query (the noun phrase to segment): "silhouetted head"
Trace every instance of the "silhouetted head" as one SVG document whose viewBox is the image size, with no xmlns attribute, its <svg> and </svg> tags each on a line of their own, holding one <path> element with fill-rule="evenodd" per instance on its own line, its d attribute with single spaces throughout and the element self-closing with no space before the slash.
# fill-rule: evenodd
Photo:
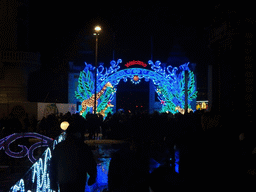
<svg viewBox="0 0 256 192">
<path fill-rule="evenodd" d="M 78 114 L 74 114 L 74 116 L 73 114 L 69 120 L 68 119 L 69 125 L 69 126 L 67 130 L 66 129 L 67 137 L 74 136 L 78 138 L 81 138 L 82 139 L 85 132 L 85 120 Z"/>
</svg>

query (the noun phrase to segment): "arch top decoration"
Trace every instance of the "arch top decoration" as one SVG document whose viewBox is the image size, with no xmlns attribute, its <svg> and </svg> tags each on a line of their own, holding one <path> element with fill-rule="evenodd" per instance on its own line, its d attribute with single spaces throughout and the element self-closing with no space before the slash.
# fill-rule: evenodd
<svg viewBox="0 0 256 192">
<path fill-rule="evenodd" d="M 89 112 L 92 112 L 94 100 L 94 94 L 95 90 L 94 85 L 94 71 L 97 70 L 97 107 L 96 112 L 105 116 L 106 113 L 112 112 L 113 105 L 111 103 L 117 90 L 117 86 L 122 79 L 125 83 L 129 80 L 138 85 L 143 78 L 147 81 L 152 80 L 155 90 L 162 105 L 160 112 L 168 112 L 175 113 L 184 111 L 185 105 L 185 71 L 188 71 L 188 108 L 192 111 L 191 102 L 196 99 L 197 94 L 193 70 L 190 70 L 188 62 L 178 67 L 166 66 L 168 67 L 162 67 L 160 61 L 154 62 L 150 60 L 148 62 L 150 69 L 144 68 L 132 68 L 120 69 L 120 63 L 122 63 L 121 59 L 116 61 L 112 60 L 108 69 L 101 65 L 96 69 L 92 65 L 85 63 L 85 68 L 81 72 L 78 80 L 79 84 L 75 93 L 76 98 L 82 102 L 82 111 L 79 113 L 84 116 Z"/>
</svg>

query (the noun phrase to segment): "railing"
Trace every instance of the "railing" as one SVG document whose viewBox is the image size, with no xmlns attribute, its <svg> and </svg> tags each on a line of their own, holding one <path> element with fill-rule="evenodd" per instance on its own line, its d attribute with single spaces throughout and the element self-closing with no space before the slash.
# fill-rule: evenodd
<svg viewBox="0 0 256 192">
<path fill-rule="evenodd" d="M 27 52 L 17 51 L 2 51 L 4 52 L 0 52 L 0 60 L 3 62 L 23 62 L 28 63 L 39 64 L 40 62 L 40 53 Z"/>
<path fill-rule="evenodd" d="M 30 192 L 35 191 L 39 192 L 40 191 L 44 191 L 53 192 L 53 191 L 50 187 L 50 177 L 49 179 L 50 172 L 49 168 L 50 164 L 50 160 L 52 156 L 52 152 L 55 148 L 55 144 L 56 145 L 62 141 L 65 140 L 66 136 L 65 133 L 63 133 L 55 139 L 52 144 L 51 147 L 48 147 L 43 154 L 32 166 L 22 178 L 18 181 L 17 181 L 15 185 L 10 188 L 10 192 Z"/>
</svg>

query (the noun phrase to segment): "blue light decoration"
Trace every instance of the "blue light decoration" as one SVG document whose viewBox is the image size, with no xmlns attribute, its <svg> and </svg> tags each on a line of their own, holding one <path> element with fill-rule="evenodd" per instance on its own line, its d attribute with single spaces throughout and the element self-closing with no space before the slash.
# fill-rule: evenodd
<svg viewBox="0 0 256 192">
<path fill-rule="evenodd" d="M 110 83 L 112 86 L 109 91 L 105 91 L 101 97 L 98 101 L 97 112 L 105 116 L 108 112 L 112 112 L 111 107 L 114 106 L 110 103 L 113 99 L 115 95 L 117 86 L 122 79 L 125 83 L 129 78 L 131 82 L 136 84 L 140 83 L 143 78 L 147 81 L 152 80 L 155 88 L 156 93 L 158 94 L 158 98 L 162 105 L 160 112 L 170 112 L 173 114 L 180 112 L 185 109 L 185 71 L 188 71 L 188 107 L 189 111 L 193 111 L 196 109 L 192 109 L 191 102 L 197 98 L 197 94 L 193 71 L 191 71 L 189 67 L 189 63 L 186 63 L 177 67 L 168 66 L 163 68 L 160 61 L 152 62 L 154 61 L 149 60 L 148 63 L 151 67 L 151 69 L 141 68 L 128 68 L 120 70 L 119 64 L 123 62 L 120 58 L 117 62 L 113 60 L 110 63 L 111 66 L 109 68 L 105 68 L 102 64 L 96 69 L 90 65 L 89 66 L 86 62 L 84 70 L 80 72 L 79 81 L 78 79 L 79 84 L 75 93 L 76 98 L 83 102 L 87 100 L 91 97 L 94 92 L 94 84 L 93 71 L 97 70 L 97 93 L 101 91 L 106 84 Z M 92 112 L 92 107 L 87 107 L 87 110 L 82 113 L 84 117 L 88 112 Z"/>
<path fill-rule="evenodd" d="M 37 160 L 23 177 L 18 181 L 17 181 L 15 185 L 11 187 L 9 191 L 14 192 L 29 192 L 33 191 L 40 192 L 53 192 L 55 191 L 50 188 L 50 175 L 51 173 L 49 169 L 50 167 L 50 160 L 52 156 L 52 152 L 55 148 L 56 145 L 66 139 L 66 134 L 64 131 L 61 135 L 52 142 L 52 145 L 47 148 L 41 157 Z M 109 164 L 111 160 L 111 158 L 99 158 L 100 163 L 97 164 L 97 174 L 96 183 L 91 186 L 87 185 L 85 191 L 88 192 L 101 191 L 106 188 L 107 188 L 108 184 L 108 176 Z M 89 180 L 89 176 L 88 174 L 88 178 Z"/>
<path fill-rule="evenodd" d="M 52 145 L 47 148 L 43 154 L 30 168 L 24 176 L 11 187 L 9 191 L 12 192 L 30 192 L 34 191 L 39 192 L 56 192 L 50 188 L 51 184 L 49 183 L 51 182 L 50 177 L 51 172 L 49 168 L 50 168 L 50 160 L 52 156 L 52 152 L 55 148 L 55 146 L 66 139 L 66 133 L 64 132 L 56 138 L 52 143 Z M 99 158 L 99 162 L 97 165 L 97 174 L 96 183 L 91 186 L 87 185 L 85 191 L 88 192 L 103 191 L 103 189 L 107 188 L 108 184 L 108 174 L 109 166 L 111 159 L 112 158 Z M 88 180 L 89 178 L 89 174 L 87 178 Z"/>
<path fill-rule="evenodd" d="M 42 157 L 37 160 L 28 171 L 23 178 L 20 179 L 15 185 L 11 187 L 9 191 L 12 192 L 25 192 L 25 191 L 29 192 L 34 191 L 39 192 L 44 191 L 50 192 L 54 192 L 54 190 L 50 189 L 50 171 L 49 169 L 52 150 L 54 150 L 55 145 L 56 145 L 66 139 L 66 133 L 64 132 L 55 140 L 54 141 L 52 146 L 47 148 L 43 154 Z M 25 184 L 24 180 L 25 181 L 27 182 Z"/>
<path fill-rule="evenodd" d="M 179 168 L 180 154 L 179 150 L 175 150 L 175 154 L 174 152 L 175 158 L 175 163 L 174 161 L 175 167 L 175 172 L 179 173 Z"/>
<path fill-rule="evenodd" d="M 15 133 L 5 137 L 0 140 L 0 150 L 3 149 L 8 156 L 15 158 L 22 158 L 26 156 L 28 156 L 28 157 L 31 162 L 31 163 L 35 163 L 36 160 L 33 154 L 35 149 L 39 148 L 40 147 L 49 147 L 49 146 L 52 142 L 54 140 L 48 137 L 37 133 L 30 132 L 26 132 L 24 133 Z M 10 146 L 10 145 L 18 139 L 23 138 L 29 138 L 27 137 L 34 138 L 42 140 L 40 141 L 35 143 L 29 147 L 29 150 L 26 146 L 22 145 L 19 145 L 17 146 L 21 148 L 21 151 L 17 152 L 11 151 Z"/>
</svg>

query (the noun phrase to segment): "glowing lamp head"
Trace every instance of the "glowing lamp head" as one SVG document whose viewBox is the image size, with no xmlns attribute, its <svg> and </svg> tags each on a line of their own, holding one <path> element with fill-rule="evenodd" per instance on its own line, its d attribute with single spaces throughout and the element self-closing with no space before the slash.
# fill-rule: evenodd
<svg viewBox="0 0 256 192">
<path fill-rule="evenodd" d="M 97 32 L 101 31 L 101 27 L 99 26 L 97 26 L 93 29 Z"/>
<path fill-rule="evenodd" d="M 60 128 L 64 131 L 66 131 L 69 126 L 69 123 L 67 121 L 63 121 L 60 125 Z"/>
</svg>

